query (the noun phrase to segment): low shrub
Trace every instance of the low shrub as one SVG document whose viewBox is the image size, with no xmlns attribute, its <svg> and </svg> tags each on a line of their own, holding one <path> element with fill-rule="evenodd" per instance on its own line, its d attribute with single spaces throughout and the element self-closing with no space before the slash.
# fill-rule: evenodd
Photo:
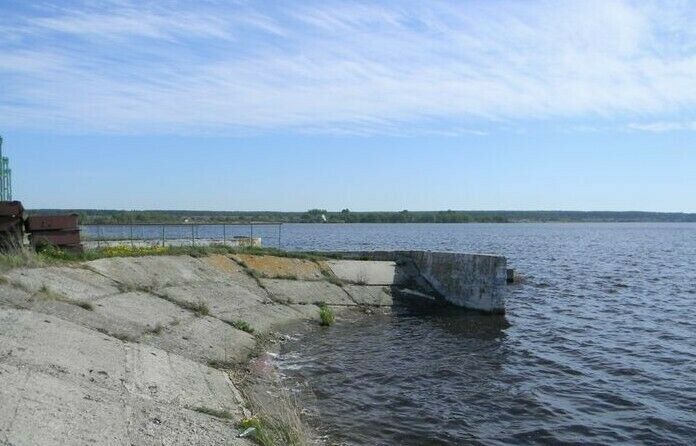
<svg viewBox="0 0 696 446">
<path fill-rule="evenodd" d="M 320 325 L 327 327 L 332 325 L 335 321 L 335 315 L 332 309 L 325 304 L 320 304 Z"/>
<path fill-rule="evenodd" d="M 249 323 L 245 321 L 240 319 L 240 320 L 233 321 L 231 325 L 235 328 L 239 330 L 244 331 L 250 334 L 253 334 L 255 330 L 251 327 Z"/>
</svg>

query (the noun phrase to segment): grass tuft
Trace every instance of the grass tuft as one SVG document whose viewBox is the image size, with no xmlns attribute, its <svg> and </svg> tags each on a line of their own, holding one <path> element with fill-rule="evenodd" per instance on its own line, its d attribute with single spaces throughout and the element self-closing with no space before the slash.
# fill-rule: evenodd
<svg viewBox="0 0 696 446">
<path fill-rule="evenodd" d="M 226 370 L 233 369 L 236 367 L 236 363 L 230 361 L 214 360 L 210 360 L 207 365 L 213 368 Z"/>
<path fill-rule="evenodd" d="M 194 411 L 208 415 L 214 417 L 222 419 L 232 419 L 232 414 L 228 411 L 224 410 L 220 410 L 204 407 L 189 407 L 189 409 Z"/>
<path fill-rule="evenodd" d="M 180 306 L 187 309 L 193 311 L 198 317 L 209 316 L 210 312 L 209 306 L 204 301 L 199 301 L 194 303 L 188 302 L 179 302 L 175 302 Z"/>
<path fill-rule="evenodd" d="M 335 315 L 332 309 L 323 303 L 319 305 L 320 311 L 320 325 L 327 327 L 332 325 L 335 321 Z"/>
<path fill-rule="evenodd" d="M 255 416 L 241 420 L 237 425 L 240 433 L 250 428 L 256 429 L 249 437 L 261 446 L 303 446 L 311 444 L 310 439 L 311 435 L 307 427 L 302 423 L 299 406 L 293 395 L 279 382 L 268 382 L 265 388 L 277 389 L 272 392 L 252 393 L 247 395 L 250 407 Z"/>
<path fill-rule="evenodd" d="M 320 266 L 320 270 L 325 280 L 332 284 L 337 286 L 342 287 L 344 286 L 344 282 L 334 274 L 330 271 Z"/>
<path fill-rule="evenodd" d="M 84 301 L 74 301 L 74 304 L 86 310 L 90 311 L 94 311 L 94 307 L 92 303 Z"/>
<path fill-rule="evenodd" d="M 240 319 L 233 322 L 231 324 L 233 327 L 239 330 L 244 331 L 250 334 L 253 334 L 255 330 L 251 326 L 248 322 L 245 321 Z"/>
</svg>

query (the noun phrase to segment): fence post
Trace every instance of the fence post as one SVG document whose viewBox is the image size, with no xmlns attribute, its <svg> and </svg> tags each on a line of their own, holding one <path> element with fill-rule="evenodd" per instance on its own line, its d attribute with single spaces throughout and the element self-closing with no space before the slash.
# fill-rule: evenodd
<svg viewBox="0 0 696 446">
<path fill-rule="evenodd" d="M 194 226 L 192 223 L 191 228 L 192 246 L 195 246 L 195 237 Z"/>
<path fill-rule="evenodd" d="M 253 234 L 254 236 L 253 228 L 253 224 L 254 223 L 250 224 L 250 238 L 249 247 L 253 247 Z"/>
<path fill-rule="evenodd" d="M 99 249 L 101 246 L 101 225 L 98 225 L 97 228 L 97 243 Z"/>
<path fill-rule="evenodd" d="M 165 247 L 165 225 L 162 225 L 162 247 Z"/>
<path fill-rule="evenodd" d="M 133 234 L 133 223 L 131 223 L 130 226 L 130 239 L 132 249 L 134 247 Z"/>
<path fill-rule="evenodd" d="M 281 239 L 282 227 L 282 223 L 278 225 L 278 249 L 282 249 Z"/>
<path fill-rule="evenodd" d="M 223 224 L 223 245 L 226 245 L 226 224 Z"/>
</svg>

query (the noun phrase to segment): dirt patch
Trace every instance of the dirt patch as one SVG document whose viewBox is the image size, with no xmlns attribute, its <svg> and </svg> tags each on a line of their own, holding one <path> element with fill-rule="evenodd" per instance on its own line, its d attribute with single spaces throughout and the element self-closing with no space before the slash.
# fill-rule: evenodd
<svg viewBox="0 0 696 446">
<path fill-rule="evenodd" d="M 293 280 L 322 280 L 324 277 L 318 264 L 310 260 L 268 256 L 263 256 L 240 254 L 234 258 L 263 277 L 270 278 L 279 278 Z"/>
</svg>

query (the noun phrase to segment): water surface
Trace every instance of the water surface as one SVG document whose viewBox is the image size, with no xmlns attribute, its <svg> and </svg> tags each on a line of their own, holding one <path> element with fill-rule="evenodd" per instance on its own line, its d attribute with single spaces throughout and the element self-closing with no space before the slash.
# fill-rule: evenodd
<svg viewBox="0 0 696 446">
<path fill-rule="evenodd" d="M 504 319 L 451 309 L 420 310 L 401 306 L 389 314 L 341 322 L 329 329 L 313 331 L 286 345 L 281 365 L 314 415 L 310 418 L 333 444 L 385 445 L 533 444 L 696 444 L 696 224 L 635 224 L 321 225 L 283 225 L 283 244 L 289 249 L 422 249 L 503 254 L 524 277 L 526 283 L 511 287 Z"/>
</svg>

